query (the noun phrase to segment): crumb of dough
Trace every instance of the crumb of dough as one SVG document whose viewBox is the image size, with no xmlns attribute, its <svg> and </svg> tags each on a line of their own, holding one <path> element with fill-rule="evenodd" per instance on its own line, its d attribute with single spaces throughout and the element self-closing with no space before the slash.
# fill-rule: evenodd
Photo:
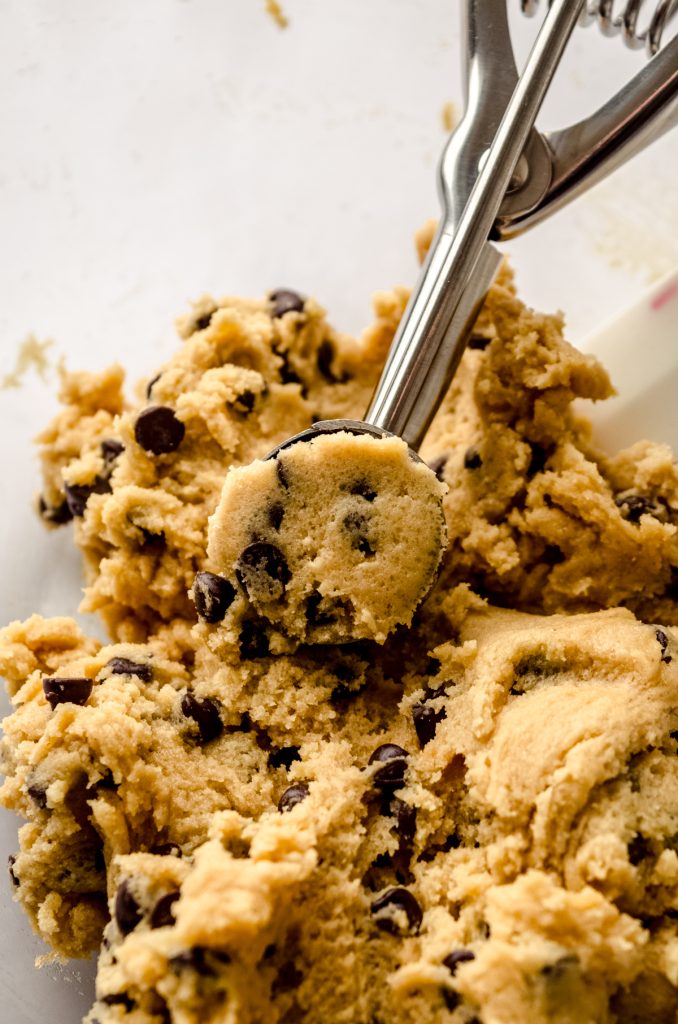
<svg viewBox="0 0 678 1024">
<path fill-rule="evenodd" d="M 41 379 L 45 381 L 50 364 L 47 352 L 53 345 L 52 340 L 39 341 L 33 334 L 29 334 L 19 346 L 16 354 L 14 368 L 0 380 L 0 389 L 11 389 L 20 387 L 27 372 L 32 368 L 37 372 Z"/>
<path fill-rule="evenodd" d="M 279 0 L 266 0 L 265 5 L 267 13 L 278 26 L 281 29 L 285 29 L 289 24 L 289 20 L 283 10 Z"/>
<path fill-rule="evenodd" d="M 448 133 L 452 132 L 457 126 L 459 119 L 457 107 L 455 103 L 451 101 L 446 101 L 441 108 L 441 120 L 442 126 L 445 132 Z"/>
</svg>

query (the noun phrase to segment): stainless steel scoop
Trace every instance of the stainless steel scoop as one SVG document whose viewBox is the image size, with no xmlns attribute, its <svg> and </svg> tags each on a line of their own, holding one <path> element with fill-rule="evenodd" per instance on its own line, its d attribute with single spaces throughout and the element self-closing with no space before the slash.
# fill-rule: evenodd
<svg viewBox="0 0 678 1024">
<path fill-rule="evenodd" d="M 612 18 L 607 0 L 552 0 L 522 73 L 518 75 L 510 39 L 506 0 L 466 0 L 464 13 L 466 112 L 442 153 L 438 173 L 442 212 L 439 227 L 397 333 L 364 421 L 333 421 L 331 428 L 374 433 L 374 428 L 400 436 L 416 451 L 450 383 L 465 348 L 470 329 L 502 259 L 492 240 L 511 238 L 548 216 L 678 122 L 678 37 L 673 38 L 635 77 L 599 110 L 586 119 L 559 132 L 538 132 L 534 122 L 576 22 L 597 15 L 605 31 L 623 30 L 626 38 L 646 40 L 651 51 L 657 48 L 668 17 L 678 6 L 675 0 L 659 0 L 659 8 L 645 33 L 637 34 L 638 0 L 627 0 L 624 23 Z M 538 0 L 522 0 L 523 9 L 532 11 Z M 327 430 L 327 425 L 319 422 L 310 432 Z"/>
</svg>

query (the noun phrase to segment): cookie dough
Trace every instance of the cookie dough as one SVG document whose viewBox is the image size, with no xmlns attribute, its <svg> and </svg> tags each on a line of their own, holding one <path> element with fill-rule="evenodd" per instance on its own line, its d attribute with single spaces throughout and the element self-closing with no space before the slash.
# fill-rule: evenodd
<svg viewBox="0 0 678 1024">
<path fill-rule="evenodd" d="M 381 643 L 399 626 L 408 626 L 417 607 L 432 587 L 446 541 L 442 499 L 446 489 L 400 438 L 351 433 L 321 423 L 294 443 L 246 467 L 232 468 L 227 475 L 219 504 L 209 523 L 208 558 L 216 573 L 199 573 L 193 587 L 198 612 L 205 621 L 220 624 L 208 641 L 213 649 L 238 651 L 250 623 L 256 621 L 261 642 L 273 653 L 289 647 L 289 640 L 310 643 L 340 643 L 371 638 Z"/>
<path fill-rule="evenodd" d="M 38 511 L 51 528 L 71 520 L 86 566 L 85 610 L 98 611 L 111 634 L 109 645 L 88 637 L 68 618 L 13 623 L 0 632 L 0 671 L 7 679 L 14 711 L 4 724 L 1 801 L 25 818 L 9 877 L 35 928 L 57 954 L 82 957 L 100 949 L 96 1000 L 87 1024 L 525 1024 L 666 1024 L 678 1015 L 678 644 L 676 599 L 678 475 L 669 450 L 644 441 L 613 457 L 598 452 L 572 406 L 575 398 L 603 399 L 612 392 L 605 370 L 562 340 L 562 321 L 522 306 L 506 268 L 490 293 L 457 376 L 421 450 L 441 485 L 422 473 L 429 497 L 441 493 L 449 541 L 437 582 L 406 627 L 337 644 L 298 629 L 294 641 L 266 625 L 259 583 L 258 563 L 236 573 L 240 553 L 253 544 L 276 543 L 296 572 L 303 499 L 314 508 L 311 535 L 326 521 L 322 505 L 334 445 L 357 454 L 356 437 L 324 437 L 317 495 L 307 492 L 309 447 L 284 451 L 285 476 L 299 472 L 305 499 L 280 485 L 275 461 L 257 462 L 284 439 L 321 419 L 361 417 L 408 296 L 404 290 L 377 296 L 375 323 L 355 342 L 333 331 L 315 301 L 282 289 L 259 301 L 204 298 L 180 324 L 183 346 L 132 401 L 122 396 L 122 370 L 64 376 L 62 412 L 41 437 L 44 483 Z M 247 498 L 256 521 L 277 487 L 288 504 L 265 527 L 239 517 L 229 536 L 220 518 L 234 481 L 252 476 Z M 401 478 L 382 460 L 375 498 L 338 491 L 370 510 Z"/>
</svg>

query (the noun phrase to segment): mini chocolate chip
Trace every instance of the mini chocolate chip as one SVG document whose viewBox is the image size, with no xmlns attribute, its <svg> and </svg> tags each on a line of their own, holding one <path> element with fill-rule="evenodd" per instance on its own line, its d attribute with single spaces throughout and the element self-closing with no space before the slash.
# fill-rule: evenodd
<svg viewBox="0 0 678 1024">
<path fill-rule="evenodd" d="M 272 943 L 267 945 L 262 955 L 262 960 L 266 960 L 270 959 L 275 955 L 277 951 L 277 946 Z"/>
<path fill-rule="evenodd" d="M 281 796 L 278 803 L 278 811 L 282 813 L 290 811 L 298 804 L 302 802 L 309 794 L 309 787 L 306 783 L 300 782 L 292 785 L 285 790 Z"/>
<path fill-rule="evenodd" d="M 474 470 L 480 468 L 482 465 L 482 459 L 477 447 L 470 447 L 466 452 L 464 458 L 464 467 L 468 470 Z"/>
<path fill-rule="evenodd" d="M 658 510 L 657 505 L 649 499 L 643 496 L 631 494 L 617 497 L 615 503 L 619 509 L 623 518 L 632 523 L 639 524 L 641 516 L 648 514 L 654 515 Z"/>
<path fill-rule="evenodd" d="M 304 300 L 302 296 L 292 290 L 286 289 L 277 289 L 269 294 L 269 301 L 273 304 L 272 313 L 273 318 L 280 318 L 289 312 L 303 312 L 304 308 Z"/>
<path fill-rule="evenodd" d="M 159 373 L 151 379 L 148 383 L 146 389 L 146 397 L 150 399 L 154 385 L 160 380 L 161 374 Z"/>
<path fill-rule="evenodd" d="M 126 1011 L 131 1013 L 137 1005 L 134 999 L 125 993 L 115 993 L 101 997 L 100 1002 L 105 1005 L 120 1005 L 124 1007 Z"/>
<path fill-rule="evenodd" d="M 45 787 L 37 783 L 32 784 L 27 786 L 26 792 L 29 795 L 39 808 L 46 809 L 47 805 L 47 796 Z"/>
<path fill-rule="evenodd" d="M 182 421 L 177 418 L 174 410 L 165 406 L 151 406 L 140 413 L 136 421 L 134 431 L 136 442 L 146 451 L 155 455 L 167 454 L 175 451 L 181 443 L 185 434 L 185 427 Z"/>
<path fill-rule="evenodd" d="M 377 493 L 366 480 L 360 480 L 350 486 L 350 493 L 363 498 L 369 502 L 373 502 L 377 495 Z"/>
<path fill-rule="evenodd" d="M 472 333 L 468 341 L 468 348 L 475 350 L 484 350 L 491 342 L 493 338 L 477 333 Z"/>
<path fill-rule="evenodd" d="M 167 842 L 169 843 L 164 843 L 158 844 L 149 849 L 149 853 L 158 856 L 171 856 L 182 857 L 182 852 L 181 847 L 175 843 Z"/>
<path fill-rule="evenodd" d="M 142 919 L 142 911 L 132 892 L 128 881 L 124 880 L 117 889 L 114 908 L 115 921 L 121 934 L 125 936 L 135 929 Z"/>
<path fill-rule="evenodd" d="M 275 599 L 281 597 L 291 576 L 284 554 L 277 546 L 266 542 L 259 541 L 251 544 L 240 553 L 236 568 L 236 577 L 248 596 Z M 262 573 L 267 579 L 262 582 Z M 269 580 L 275 585 L 270 588 Z"/>
<path fill-rule="evenodd" d="M 20 884 L 20 880 L 14 870 L 17 857 L 17 855 L 13 854 L 8 856 L 8 870 L 9 874 L 13 887 L 18 888 Z"/>
<path fill-rule="evenodd" d="M 85 485 L 65 484 L 64 488 L 68 505 L 73 517 L 83 517 L 87 503 L 92 494 L 101 494 L 110 493 L 112 489 L 110 483 L 107 478 L 97 475 L 92 483 Z"/>
<path fill-rule="evenodd" d="M 149 922 L 152 929 L 163 927 L 171 927 L 175 922 L 175 918 L 173 910 L 174 904 L 180 899 L 180 894 L 177 890 L 166 894 L 159 899 L 152 911 Z"/>
<path fill-rule="evenodd" d="M 216 308 L 199 316 L 194 322 L 194 332 L 207 329 L 210 325 L 212 317 L 216 311 Z"/>
<path fill-rule="evenodd" d="M 420 702 L 412 707 L 412 714 L 415 731 L 420 744 L 422 748 L 434 738 L 436 732 L 437 724 L 446 717 L 446 711 L 444 707 L 436 711 L 431 705 L 424 702 Z"/>
<path fill-rule="evenodd" d="M 664 630 L 657 628 L 655 631 L 655 635 L 661 649 L 661 662 L 669 664 L 672 660 L 672 656 L 666 654 L 669 643 L 669 638 Z"/>
<path fill-rule="evenodd" d="M 72 520 L 73 514 L 66 499 L 59 506 L 48 506 L 42 495 L 39 500 L 39 513 L 44 520 L 54 525 L 62 525 Z"/>
<path fill-rule="evenodd" d="M 457 966 L 461 963 L 471 961 L 475 959 L 475 955 L 471 950 L 463 948 L 459 948 L 454 950 L 443 959 L 442 964 L 449 970 L 452 975 L 456 974 Z"/>
<path fill-rule="evenodd" d="M 407 764 L 408 752 L 396 744 L 387 743 L 379 746 L 370 756 L 368 764 L 382 763 L 383 765 L 373 776 L 373 785 L 379 788 L 395 789 L 403 786 Z"/>
<path fill-rule="evenodd" d="M 355 512 L 350 512 L 344 518 L 343 525 L 351 539 L 351 546 L 359 551 L 367 557 L 373 556 L 376 552 L 367 536 L 367 520 L 363 514 Z"/>
<path fill-rule="evenodd" d="M 444 989 L 442 991 L 442 996 L 448 1011 L 453 1012 L 458 1008 L 461 1003 L 461 996 L 455 991 Z"/>
<path fill-rule="evenodd" d="M 224 728 L 217 703 L 209 698 L 200 699 L 188 692 L 181 700 L 181 710 L 184 715 L 196 722 L 202 743 L 207 743 L 220 736 Z"/>
<path fill-rule="evenodd" d="M 431 676 L 436 675 L 440 670 L 442 664 L 439 659 L 432 656 L 428 656 L 426 665 L 425 670 L 425 675 Z"/>
<path fill-rule="evenodd" d="M 410 843 L 414 837 L 416 830 L 416 819 L 417 815 L 416 808 L 408 804 L 397 797 L 393 797 L 388 804 L 389 815 L 396 817 L 398 832 L 400 836 L 406 843 Z"/>
<path fill-rule="evenodd" d="M 238 412 L 246 416 L 252 412 L 256 401 L 256 397 L 255 393 L 249 390 L 244 390 L 232 403 L 234 409 Z"/>
<path fill-rule="evenodd" d="M 332 366 L 336 353 L 334 344 L 330 339 L 324 338 L 318 347 L 316 361 L 319 372 L 331 383 L 344 383 L 351 378 L 346 372 L 339 374 L 335 373 Z"/>
<path fill-rule="evenodd" d="M 287 352 L 280 352 L 275 350 L 281 360 L 281 365 L 278 372 L 282 384 L 297 384 L 301 385 L 301 392 L 304 399 L 307 395 L 307 389 L 298 373 L 291 367 L 289 360 L 289 356 Z"/>
<path fill-rule="evenodd" d="M 646 838 L 640 834 L 636 834 L 633 838 L 627 845 L 628 858 L 631 865 L 638 866 L 644 860 L 652 855 L 652 849 Z"/>
<path fill-rule="evenodd" d="M 53 711 L 58 704 L 70 703 L 82 706 L 86 703 L 92 691 L 93 682 L 90 678 L 43 677 L 43 692 Z"/>
<path fill-rule="evenodd" d="M 124 452 L 124 445 L 116 439 L 104 439 L 100 445 L 102 456 L 107 467 L 115 462 L 120 455 Z"/>
<path fill-rule="evenodd" d="M 137 677 L 143 681 L 148 682 L 152 679 L 152 669 L 150 664 L 146 663 L 138 663 L 126 658 L 120 657 L 114 657 L 108 661 L 106 667 L 110 669 L 112 674 L 117 675 L 129 675 Z"/>
<path fill-rule="evenodd" d="M 233 584 L 220 575 L 205 571 L 201 571 L 196 574 L 193 585 L 193 592 L 196 609 L 199 616 L 203 621 L 213 624 L 223 620 L 226 613 L 236 596 L 236 590 Z"/>
<path fill-rule="evenodd" d="M 256 659 L 266 657 L 269 653 L 269 640 L 262 623 L 258 620 L 245 620 L 242 624 L 239 639 L 239 649 L 241 659 L 246 660 Z"/>
<path fill-rule="evenodd" d="M 431 460 L 428 464 L 429 467 L 435 475 L 438 480 L 442 482 L 444 481 L 444 472 L 448 459 L 448 454 L 443 454 Z"/>
<path fill-rule="evenodd" d="M 382 930 L 394 935 L 402 935 L 402 929 L 396 921 L 393 914 L 398 911 L 404 911 L 408 921 L 407 930 L 418 933 L 423 917 L 421 908 L 417 900 L 409 890 L 399 887 L 394 887 L 387 890 L 371 904 L 370 910 L 375 919 L 376 925 Z"/>
<path fill-rule="evenodd" d="M 277 502 L 270 505 L 267 510 L 267 517 L 269 525 L 275 530 L 279 530 L 283 519 L 285 510 L 283 505 Z"/>
<path fill-rule="evenodd" d="M 268 765 L 272 768 L 278 768 L 283 767 L 288 771 L 293 762 L 301 761 L 299 747 L 295 746 L 288 746 L 281 748 L 275 749 L 270 752 L 268 758 Z"/>
</svg>

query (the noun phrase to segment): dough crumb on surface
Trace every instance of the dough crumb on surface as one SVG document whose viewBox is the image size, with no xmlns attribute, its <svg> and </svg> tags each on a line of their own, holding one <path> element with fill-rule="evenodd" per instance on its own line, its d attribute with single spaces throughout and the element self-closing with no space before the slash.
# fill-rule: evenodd
<svg viewBox="0 0 678 1024">
<path fill-rule="evenodd" d="M 670 450 L 645 440 L 615 454 L 597 452 L 574 399 L 605 400 L 614 390 L 603 367 L 564 341 L 562 320 L 524 307 L 504 266 L 482 309 L 457 375 L 420 450 L 427 467 L 409 461 L 404 446 L 336 432 L 265 458 L 282 441 L 321 420 L 362 417 L 408 297 L 405 288 L 377 294 L 373 324 L 356 340 L 333 330 L 318 302 L 286 287 L 259 299 L 201 297 L 178 322 L 179 349 L 128 399 L 121 367 L 63 375 L 60 412 L 39 438 L 44 477 L 38 513 L 51 529 L 68 523 L 86 568 L 83 610 L 99 612 L 111 640 L 88 638 L 72 619 L 32 617 L 0 629 L 0 672 L 7 680 L 13 711 L 2 725 L 0 802 L 23 817 L 9 879 L 35 930 L 59 956 L 99 956 L 96 1000 L 86 1024 L 669 1024 L 678 1015 L 678 473 Z M 448 542 L 431 592 L 433 548 L 446 531 Z M 443 510 L 429 520 L 411 506 L 414 485 L 423 506 Z M 424 599 L 402 619 L 403 590 Z M 417 239 L 423 251 L 433 235 L 431 225 Z"/>
</svg>

